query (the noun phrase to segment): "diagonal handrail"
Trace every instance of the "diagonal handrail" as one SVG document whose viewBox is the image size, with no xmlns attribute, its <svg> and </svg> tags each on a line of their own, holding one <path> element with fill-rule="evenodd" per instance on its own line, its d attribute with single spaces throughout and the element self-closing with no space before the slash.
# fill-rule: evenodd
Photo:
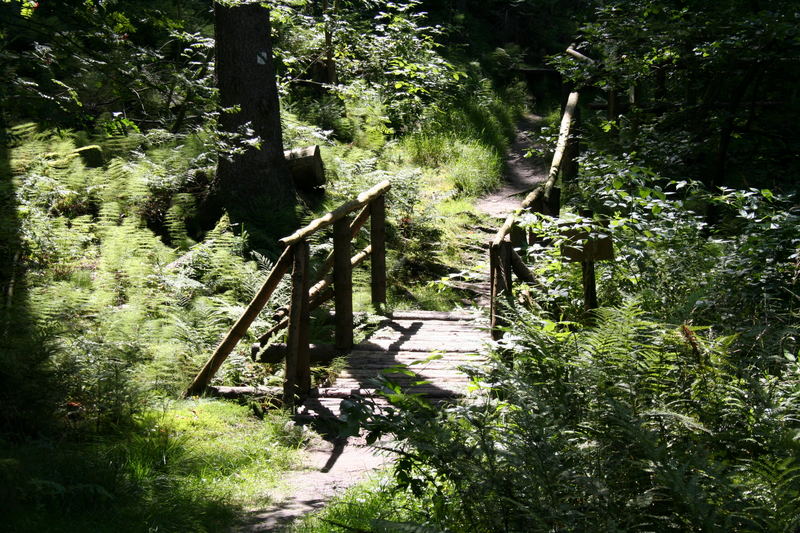
<svg viewBox="0 0 800 533">
<path fill-rule="evenodd" d="M 389 180 L 384 180 L 356 197 L 313 221 L 291 235 L 280 240 L 285 247 L 263 284 L 241 316 L 230 329 L 184 393 L 185 396 L 202 394 L 218 370 L 245 334 L 287 272 L 292 269 L 292 299 L 287 317 L 270 330 L 269 336 L 282 326 L 288 328 L 286 358 L 286 380 L 284 384 L 284 403 L 291 404 L 295 398 L 305 396 L 310 388 L 310 372 L 308 326 L 308 312 L 328 299 L 334 298 L 336 303 L 336 336 L 338 348 L 348 349 L 352 346 L 353 330 L 352 293 L 352 267 L 364 260 L 368 255 L 372 257 L 371 280 L 372 299 L 374 304 L 381 304 L 386 302 L 385 244 L 385 194 L 391 187 Z M 308 239 L 319 230 L 334 225 L 334 251 L 318 271 L 315 285 L 311 288 L 311 275 L 309 266 Z M 350 242 L 369 218 L 371 244 L 354 258 L 350 257 Z M 363 210 L 351 222 L 348 216 L 359 209 Z M 333 280 L 326 275 L 333 268 Z M 327 290 L 332 280 L 333 291 Z"/>
<path fill-rule="evenodd" d="M 546 181 L 531 191 L 521 203 L 519 208 L 508 216 L 490 244 L 490 316 L 492 335 L 495 340 L 502 336 L 502 328 L 505 324 L 498 312 L 501 294 L 508 300 L 511 296 L 512 273 L 525 281 L 534 280 L 533 276 L 514 249 L 511 240 L 511 235 L 518 227 L 519 212 L 544 212 L 557 214 L 560 208 L 560 195 L 555 187 L 561 169 L 570 156 L 567 150 L 571 127 L 574 121 L 579 97 L 578 92 L 573 91 L 569 95 L 561 120 L 558 140 Z"/>
</svg>

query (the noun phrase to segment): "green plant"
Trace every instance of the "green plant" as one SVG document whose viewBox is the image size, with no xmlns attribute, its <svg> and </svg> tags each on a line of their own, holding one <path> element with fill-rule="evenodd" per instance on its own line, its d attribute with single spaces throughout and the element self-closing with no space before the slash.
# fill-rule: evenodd
<svg viewBox="0 0 800 533">
<path fill-rule="evenodd" d="M 271 412 L 262 421 L 252 417 L 247 407 L 214 400 L 201 400 L 169 403 L 143 411 L 126 431 L 90 440 L 63 439 L 57 442 L 44 439 L 20 445 L 0 440 L 0 479 L 4 481 L 0 494 L 5 526 L 18 531 L 72 531 L 76 528 L 99 531 L 141 531 L 143 527 L 163 531 L 216 531 L 233 523 L 240 507 L 268 504 L 272 492 L 280 485 L 282 473 L 298 463 L 297 449 L 312 436 L 294 425 L 283 412 Z M 79 410 L 71 416 L 83 416 Z"/>
<path fill-rule="evenodd" d="M 769 378 L 757 365 L 743 367 L 732 364 L 731 338 L 705 336 L 699 328 L 646 321 L 635 302 L 629 301 L 621 308 L 599 310 L 593 328 L 549 321 L 525 312 L 515 318 L 495 362 L 488 370 L 472 372 L 488 394 L 470 403 L 436 410 L 388 385 L 385 390 L 393 407 L 381 411 L 368 402 L 351 406 L 346 412 L 376 435 L 389 433 L 399 440 L 394 476 L 398 491 L 413 495 L 414 503 L 406 507 L 417 523 L 430 523 L 456 531 L 548 531 L 554 528 L 573 529 L 628 530 L 642 527 L 658 531 L 678 529 L 747 530 L 773 521 L 772 531 L 795 525 L 800 477 L 794 460 L 782 461 L 798 447 L 792 439 L 796 431 L 798 368 L 793 358 L 785 359 Z"/>
</svg>

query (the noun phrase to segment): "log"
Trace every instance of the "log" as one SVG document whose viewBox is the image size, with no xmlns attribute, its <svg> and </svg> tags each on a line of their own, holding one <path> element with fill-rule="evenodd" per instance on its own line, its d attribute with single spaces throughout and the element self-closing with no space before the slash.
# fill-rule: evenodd
<svg viewBox="0 0 800 533">
<path fill-rule="evenodd" d="M 248 397 L 262 398 L 267 397 L 281 397 L 282 393 L 282 388 L 278 387 L 254 386 L 256 387 L 244 386 L 209 386 L 208 391 L 209 395 L 229 399 L 240 399 Z"/>
<path fill-rule="evenodd" d="M 527 195 L 525 199 L 521 203 L 520 207 L 523 211 L 529 209 L 538 212 L 544 212 L 543 208 L 539 206 L 544 205 L 543 197 L 545 193 L 545 186 L 539 185 Z M 512 230 L 516 222 L 516 214 L 512 212 L 506 219 L 503 225 L 496 234 L 492 242 L 492 245 L 498 246 Z"/>
<path fill-rule="evenodd" d="M 573 122 L 567 140 L 565 148 L 564 155 L 561 165 L 561 178 L 563 183 L 576 178 L 579 170 L 578 159 L 580 155 L 579 130 L 580 126 L 580 109 L 576 108 L 574 113 Z"/>
<path fill-rule="evenodd" d="M 198 395 L 203 392 L 221 365 L 244 335 L 249 327 L 262 309 L 288 269 L 294 251 L 293 247 L 287 247 L 276 262 L 267 278 L 242 315 L 232 327 L 185 392 L 184 396 Z"/>
<path fill-rule="evenodd" d="M 576 58 L 586 62 L 590 64 L 594 64 L 595 62 L 594 60 L 581 53 L 576 50 L 570 45 L 566 50 L 566 53 Z"/>
<path fill-rule="evenodd" d="M 570 133 L 571 125 L 578 101 L 578 92 L 573 91 L 569 95 L 564 111 L 561 122 L 559 136 L 556 148 L 548 174 L 548 178 L 544 186 L 544 194 L 546 201 L 550 197 L 552 189 L 555 185 L 567 145 Z"/>
<path fill-rule="evenodd" d="M 373 200 L 387 191 L 391 188 L 391 184 L 388 180 L 384 180 L 370 189 L 359 194 L 356 199 L 346 202 L 336 209 L 316 219 L 303 228 L 300 229 L 291 235 L 280 240 L 281 243 L 288 246 L 306 238 L 317 231 L 332 224 L 353 212 L 363 207 Z"/>
<path fill-rule="evenodd" d="M 316 145 L 284 151 L 284 156 L 287 162 L 295 187 L 299 190 L 306 192 L 314 192 L 319 191 L 326 181 L 322 159 L 320 153 L 320 147 Z"/>
</svg>

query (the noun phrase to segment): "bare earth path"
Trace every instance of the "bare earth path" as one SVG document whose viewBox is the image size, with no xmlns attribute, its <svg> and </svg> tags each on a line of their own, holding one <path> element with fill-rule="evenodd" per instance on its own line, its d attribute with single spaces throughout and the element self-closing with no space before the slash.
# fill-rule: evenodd
<svg viewBox="0 0 800 533">
<path fill-rule="evenodd" d="M 503 219 L 517 208 L 522 200 L 521 196 L 546 179 L 547 171 L 543 162 L 536 158 L 529 158 L 523 157 L 534 143 L 527 133 L 536 128 L 542 118 L 535 115 L 528 114 L 521 119 L 517 126 L 517 133 L 505 159 L 506 167 L 505 178 L 506 184 L 499 189 L 479 199 L 476 205 L 477 210 L 493 217 Z"/>
<path fill-rule="evenodd" d="M 393 365 L 414 363 L 412 368 L 419 377 L 430 383 L 411 389 L 435 400 L 462 397 L 468 386 L 468 377 L 457 369 L 461 365 L 481 362 L 488 338 L 485 320 L 475 313 L 444 313 L 412 311 L 397 314 L 366 341 L 355 347 L 349 358 L 349 365 L 332 386 L 317 391 L 299 410 L 299 416 L 338 417 L 341 400 L 353 393 L 370 394 L 371 378 Z M 273 495 L 278 503 L 266 509 L 254 510 L 246 516 L 237 531 L 246 532 L 280 531 L 287 529 L 296 518 L 321 508 L 333 497 L 369 477 L 391 460 L 385 455 L 378 455 L 359 438 L 324 440 L 306 451 L 306 469 L 289 473 L 284 481 L 284 492 Z M 546 178 L 546 171 L 541 163 L 524 155 L 533 144 L 526 132 L 534 129 L 539 117 L 527 114 L 518 125 L 518 132 L 506 157 L 506 184 L 498 190 L 480 199 L 475 206 L 479 211 L 493 217 L 503 219 L 519 205 L 521 196 Z M 411 379 L 399 375 L 389 375 L 400 384 Z M 441 357 L 428 362 L 418 363 L 429 357 L 433 351 Z"/>
</svg>

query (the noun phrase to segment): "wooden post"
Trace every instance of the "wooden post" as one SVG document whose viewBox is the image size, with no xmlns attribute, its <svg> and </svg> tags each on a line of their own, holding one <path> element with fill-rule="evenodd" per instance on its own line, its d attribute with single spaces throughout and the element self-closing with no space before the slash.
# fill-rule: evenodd
<svg viewBox="0 0 800 533">
<path fill-rule="evenodd" d="M 549 197 L 543 198 L 542 212 L 549 216 L 556 217 L 560 217 L 561 193 L 561 187 L 553 187 L 550 191 Z"/>
<path fill-rule="evenodd" d="M 501 277 L 499 271 L 499 247 L 492 244 L 489 251 L 490 285 L 490 321 L 491 335 L 493 340 L 499 340 L 502 336 L 502 332 L 497 329 L 500 324 L 498 324 L 497 307 L 498 306 L 497 297 L 499 293 L 502 289 L 501 285 Z"/>
<path fill-rule="evenodd" d="M 513 251 L 512 244 L 506 240 L 499 243 L 494 243 L 490 249 L 490 278 L 491 286 L 490 309 L 490 321 L 493 339 L 497 340 L 501 338 L 503 334 L 499 328 L 507 325 L 498 312 L 499 301 L 502 294 L 510 303 L 513 297 L 511 293 L 512 282 L 511 273 L 511 252 Z"/>
<path fill-rule="evenodd" d="M 584 298 L 584 308 L 587 312 L 598 307 L 598 302 L 596 289 L 595 262 L 591 257 L 582 261 L 582 275 Z M 590 219 L 595 215 L 592 209 L 584 209 L 580 211 L 580 215 L 585 218 Z M 588 239 L 583 245 L 588 246 Z"/>
<path fill-rule="evenodd" d="M 307 241 L 303 240 L 294 245 L 294 258 L 292 276 L 292 293 L 287 338 L 287 350 L 285 366 L 284 395 L 284 404 L 290 406 L 295 405 L 295 401 L 305 397 L 310 389 L 309 334 L 309 303 L 308 299 L 309 287 L 309 246 Z"/>
<path fill-rule="evenodd" d="M 528 237 L 529 231 L 522 229 L 519 225 L 515 224 L 511 229 L 509 233 L 509 237 L 510 241 L 514 247 L 521 248 L 525 248 L 528 244 Z"/>
<path fill-rule="evenodd" d="M 613 121 L 618 120 L 619 114 L 618 95 L 614 87 L 610 87 L 607 93 L 607 97 L 608 109 L 607 107 L 608 120 Z"/>
<path fill-rule="evenodd" d="M 309 289 L 309 311 L 313 311 L 321 305 L 329 300 L 334 298 L 334 291 L 330 286 L 333 282 L 333 276 L 329 275 L 317 283 Z M 275 333 L 288 326 L 288 316 L 280 315 L 284 317 L 265 333 L 260 336 L 257 343 L 251 346 L 251 350 L 259 351 Z M 371 253 L 371 245 L 369 245 L 360 252 L 351 258 L 351 268 L 355 268 L 365 260 Z"/>
<path fill-rule="evenodd" d="M 582 261 L 583 292 L 584 294 L 584 310 L 589 311 L 595 309 L 599 306 L 597 297 L 594 261 Z"/>
<path fill-rule="evenodd" d="M 345 350 L 351 349 L 353 344 L 353 323 L 352 290 L 351 246 L 350 225 L 347 218 L 342 218 L 334 222 L 333 242 L 334 246 L 334 273 L 335 327 L 335 346 L 340 349 Z"/>
<path fill-rule="evenodd" d="M 350 225 L 350 229 L 351 239 L 356 237 L 356 235 L 370 217 L 370 212 L 371 208 L 369 204 L 358 213 Z M 325 278 L 333 267 L 334 257 L 333 251 L 331 251 L 318 269 L 315 275 L 315 281 L 319 281 Z"/>
<path fill-rule="evenodd" d="M 386 304 L 386 260 L 385 256 L 386 252 L 385 245 L 386 241 L 385 218 L 385 195 L 381 195 L 372 201 L 370 208 L 371 216 L 370 230 L 371 248 L 371 295 L 373 305 L 377 307 L 381 304 Z"/>
</svg>

